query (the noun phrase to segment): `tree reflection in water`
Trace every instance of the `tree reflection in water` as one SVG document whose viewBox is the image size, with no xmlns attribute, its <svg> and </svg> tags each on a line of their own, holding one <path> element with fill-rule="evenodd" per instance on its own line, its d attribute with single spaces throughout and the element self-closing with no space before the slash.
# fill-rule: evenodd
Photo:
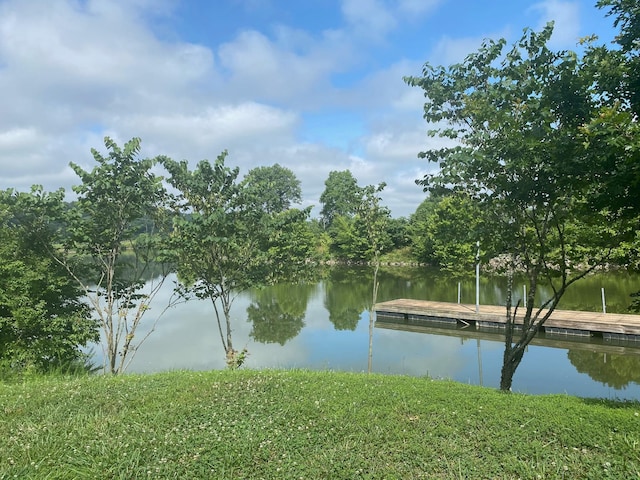
<svg viewBox="0 0 640 480">
<path fill-rule="evenodd" d="M 283 345 L 289 340 L 297 336 L 305 325 L 304 320 L 306 313 L 307 303 L 317 288 L 317 284 L 298 284 L 292 285 L 280 284 L 268 288 L 254 291 L 251 296 L 251 303 L 247 309 L 247 319 L 254 324 L 249 335 L 256 341 L 262 343 L 276 343 Z"/>
<path fill-rule="evenodd" d="M 628 386 L 631 382 L 640 384 L 640 355 L 619 355 L 608 353 L 579 350 L 568 350 L 568 358 L 572 365 L 576 368 L 578 372 L 586 374 L 595 381 L 616 389 L 621 389 Z"/>
<path fill-rule="evenodd" d="M 329 319 L 333 324 L 336 330 L 355 330 L 363 312 L 369 308 L 371 302 L 370 285 L 369 279 L 371 275 L 367 268 L 360 267 L 354 268 L 337 268 L 331 269 L 325 282 L 325 299 L 324 304 L 329 313 Z"/>
</svg>

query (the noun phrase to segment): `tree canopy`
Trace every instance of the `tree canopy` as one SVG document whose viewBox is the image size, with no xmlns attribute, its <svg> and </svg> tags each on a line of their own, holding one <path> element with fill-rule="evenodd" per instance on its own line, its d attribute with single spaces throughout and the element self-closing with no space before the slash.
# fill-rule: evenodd
<svg viewBox="0 0 640 480">
<path fill-rule="evenodd" d="M 622 227 L 611 223 L 615 218 L 605 209 L 595 209 L 588 201 L 588 193 L 594 189 L 594 177 L 585 172 L 585 144 L 579 130 L 593 118 L 598 99 L 592 78 L 579 55 L 569 51 L 553 51 L 547 46 L 554 27 L 550 23 L 540 33 L 527 29 L 520 40 L 507 49 L 505 40 L 486 40 L 478 51 L 467 56 L 464 62 L 447 67 L 425 64 L 421 77 L 406 77 L 407 84 L 422 88 L 425 94 L 424 117 L 433 128 L 429 133 L 454 140 L 452 145 L 420 153 L 421 157 L 440 164 L 440 170 L 426 176 L 418 182 L 433 193 L 458 192 L 477 202 L 483 215 L 482 245 L 492 255 L 505 253 L 510 256 L 512 269 L 518 267 L 526 272 L 529 286 L 522 333 L 517 339 L 513 338 L 512 323 L 508 323 L 501 387 L 508 390 L 525 348 L 549 316 L 568 287 L 605 259 Z M 536 303 L 536 290 L 540 280 L 552 286 L 553 296 L 541 305 Z M 518 311 L 507 300 L 507 315 L 511 322 Z"/>
<path fill-rule="evenodd" d="M 301 191 L 300 182 L 291 170 L 276 163 L 271 166 L 262 166 L 251 169 L 244 178 L 242 182 L 246 192 L 247 199 L 255 201 L 265 212 L 270 213 L 282 212 L 289 209 L 292 204 L 299 204 L 301 201 Z"/>
<path fill-rule="evenodd" d="M 66 270 L 49 255 L 49 250 L 53 248 L 53 236 L 48 224 L 35 216 L 31 206 L 41 201 L 61 205 L 63 191 L 47 194 L 37 187 L 28 193 L 21 193 L 10 190 L 0 192 L 0 378 L 5 370 L 9 375 L 31 370 L 42 373 L 52 370 L 70 370 L 83 367 L 87 357 L 82 348 L 98 340 L 98 325 L 82 300 L 83 291 L 67 274 Z"/>
<path fill-rule="evenodd" d="M 246 352 L 238 352 L 233 346 L 231 308 L 236 296 L 249 288 L 269 284 L 284 278 L 293 279 L 307 268 L 307 260 L 312 257 L 312 243 L 307 222 L 309 210 L 286 209 L 281 197 L 275 203 L 270 185 L 258 180 L 267 170 L 254 171 L 242 182 L 238 181 L 239 169 L 228 167 L 225 163 L 227 151 L 220 154 L 213 164 L 206 160 L 200 161 L 192 171 L 186 161 L 178 162 L 164 157 L 162 163 L 170 174 L 168 181 L 178 192 L 175 203 L 176 212 L 172 242 L 178 274 L 185 289 L 200 298 L 209 299 L 212 303 L 222 344 L 230 367 L 241 366 Z M 290 178 L 289 184 L 297 184 L 295 180 Z"/>
<path fill-rule="evenodd" d="M 323 205 L 320 215 L 326 228 L 330 227 L 338 216 L 350 217 L 354 215 L 360 200 L 361 194 L 355 178 L 349 170 L 343 171 L 331 171 L 328 177 L 325 181 L 325 189 L 320 197 L 320 201 Z"/>
</svg>

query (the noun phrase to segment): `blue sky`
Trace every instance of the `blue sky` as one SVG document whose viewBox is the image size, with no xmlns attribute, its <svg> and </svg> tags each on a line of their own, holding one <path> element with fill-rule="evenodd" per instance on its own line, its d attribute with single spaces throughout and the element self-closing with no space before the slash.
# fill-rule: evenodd
<svg viewBox="0 0 640 480">
<path fill-rule="evenodd" d="M 199 0 L 0 0 L 0 188 L 28 189 L 31 184 L 41 184 L 50 190 L 78 183 L 68 165 L 70 161 L 92 168 L 91 147 L 102 149 L 105 134 L 122 143 L 135 136 L 142 138 L 143 156 L 163 154 L 194 163 L 205 158 L 212 160 L 224 149 L 229 150 L 228 165 L 240 167 L 243 174 L 253 167 L 277 163 L 291 169 L 301 181 L 305 206 L 314 205 L 313 215 L 320 213 L 319 197 L 330 171 L 350 169 L 361 185 L 388 183 L 382 195 L 394 216 L 409 216 L 426 196 L 414 182 L 434 167 L 417 158 L 417 153 L 439 143 L 426 135 L 427 126 L 422 119 L 422 93 L 403 84 L 402 76 L 419 74 L 423 63 L 450 65 L 476 50 L 484 38 L 516 40 L 526 26 L 539 30 L 548 20 L 555 20 L 554 49 L 576 49 L 578 38 L 595 33 L 606 43 L 615 35 L 611 19 L 590 0 Z"/>
</svg>

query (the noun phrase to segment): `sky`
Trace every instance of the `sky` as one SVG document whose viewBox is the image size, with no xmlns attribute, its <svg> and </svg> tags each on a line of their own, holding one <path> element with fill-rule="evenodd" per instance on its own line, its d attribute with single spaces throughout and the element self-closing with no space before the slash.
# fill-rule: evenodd
<svg viewBox="0 0 640 480">
<path fill-rule="evenodd" d="M 596 0 L 53 0 L 0 0 L 0 189 L 28 190 L 35 183 L 50 191 L 80 183 L 68 162 L 90 169 L 95 165 L 90 148 L 106 153 L 103 138 L 108 135 L 120 145 L 134 137 L 142 138 L 142 158 L 163 155 L 195 165 L 202 159 L 214 160 L 224 150 L 230 152 L 225 164 L 240 168 L 241 176 L 254 167 L 279 164 L 292 170 L 301 182 L 304 207 L 313 205 L 312 216 L 318 216 L 321 209 L 319 199 L 330 171 L 350 170 L 361 186 L 387 183 L 381 197 L 395 217 L 411 215 L 427 195 L 414 182 L 437 167 L 418 158 L 418 153 L 438 145 L 438 140 L 427 136 L 428 127 L 422 117 L 423 91 L 405 85 L 402 76 L 419 75 L 424 63 L 450 66 L 476 50 L 484 39 L 504 38 L 512 44 L 527 26 L 538 30 L 552 19 L 556 24 L 551 46 L 557 49 L 577 49 L 578 38 L 596 33 L 604 44 L 615 36 L 612 19 L 595 7 Z"/>
</svg>

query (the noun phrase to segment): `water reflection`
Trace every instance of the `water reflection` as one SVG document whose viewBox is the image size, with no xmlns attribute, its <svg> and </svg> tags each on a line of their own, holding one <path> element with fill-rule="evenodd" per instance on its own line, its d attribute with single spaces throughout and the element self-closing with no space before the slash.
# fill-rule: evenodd
<svg viewBox="0 0 640 480">
<path fill-rule="evenodd" d="M 569 350 L 568 354 L 568 358 L 571 364 L 575 366 L 578 372 L 584 373 L 588 374 L 591 379 L 619 390 L 628 387 L 631 382 L 640 383 L 640 348 L 637 355 L 628 354 L 612 354 L 607 352 L 576 350 Z"/>
<path fill-rule="evenodd" d="M 358 268 L 348 268 L 331 268 L 325 283 L 325 306 L 329 313 L 329 319 L 337 330 L 355 330 L 362 312 L 368 309 L 371 302 L 371 287 L 372 269 Z"/>
<path fill-rule="evenodd" d="M 568 337 L 564 335 L 558 335 L 539 333 L 531 342 L 532 346 L 566 350 L 568 359 L 578 372 L 587 374 L 593 380 L 615 389 L 624 389 L 631 383 L 640 383 L 640 342 L 628 341 L 627 346 L 613 345 L 597 337 Z M 379 314 L 376 323 L 377 328 L 419 333 L 440 338 L 445 337 L 459 338 L 461 342 L 476 340 L 478 360 L 478 384 L 483 385 L 481 340 L 499 343 L 504 342 L 504 336 L 496 329 L 479 329 L 473 326 L 466 327 L 450 323 L 427 320 L 406 320 L 397 316 L 388 316 Z M 550 366 L 545 362 L 539 366 L 546 369 Z"/>
<path fill-rule="evenodd" d="M 283 284 L 274 286 L 268 289 L 261 289 L 254 292 L 250 295 L 252 302 L 247 308 L 247 321 L 253 324 L 250 336 L 256 341 L 262 343 L 277 343 L 284 346 L 287 341 L 297 336 L 305 325 L 304 321 L 308 301 L 317 289 L 317 285 L 305 284 L 297 285 Z"/>
<path fill-rule="evenodd" d="M 238 297 L 232 311 L 235 344 L 249 349 L 247 368 L 307 368 L 365 372 L 367 368 L 369 335 L 368 307 L 371 301 L 372 270 L 368 268 L 337 268 L 328 272 L 320 282 L 304 285 L 282 285 L 249 292 Z M 577 344 L 546 337 L 547 345 L 533 341 L 514 379 L 514 390 L 532 393 L 563 393 L 591 397 L 612 397 L 640 399 L 639 350 L 593 343 Z M 462 382 L 498 387 L 503 349 L 502 336 L 484 332 L 452 334 L 448 332 L 418 332 L 382 327 L 380 321 L 374 331 L 373 372 L 455 379 Z M 224 369 L 223 355 L 209 302 L 193 301 L 170 310 L 137 354 L 130 371 L 145 372 L 178 369 Z M 380 271 L 378 301 L 406 298 L 456 302 L 458 282 L 435 271 L 422 269 L 394 268 Z M 598 310 L 602 285 L 607 289 L 608 311 L 623 311 L 629 300 L 629 293 L 640 289 L 640 275 L 615 273 L 590 277 L 582 286 L 575 284 L 563 307 L 571 309 L 582 307 Z M 481 287 L 481 303 L 501 303 L 503 280 L 484 278 Z M 475 295 L 474 281 L 461 281 L 462 301 L 473 303 Z"/>
</svg>

